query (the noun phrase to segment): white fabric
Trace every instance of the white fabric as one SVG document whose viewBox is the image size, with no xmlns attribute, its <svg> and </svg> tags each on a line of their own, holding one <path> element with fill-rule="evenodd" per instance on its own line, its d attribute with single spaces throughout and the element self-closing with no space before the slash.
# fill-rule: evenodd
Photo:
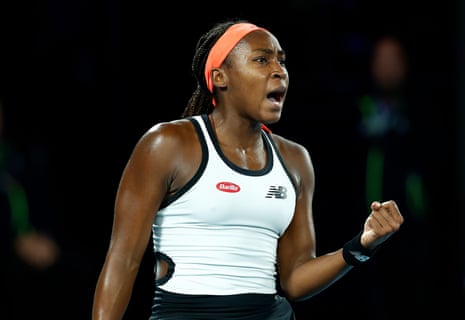
<svg viewBox="0 0 465 320">
<path fill-rule="evenodd" d="M 175 264 L 173 277 L 159 287 L 168 291 L 187 294 L 211 294 L 224 295 L 244 293 L 275 293 L 275 269 L 277 242 L 278 238 L 287 228 L 292 218 L 295 205 L 295 189 L 275 151 L 272 146 L 272 166 L 270 172 L 244 170 L 226 162 L 222 152 L 214 145 L 215 138 L 208 133 L 207 126 L 211 126 L 199 116 L 195 117 L 202 129 L 200 139 L 205 139 L 208 147 L 208 162 L 198 181 L 173 202 L 158 212 L 153 227 L 154 249 L 169 256 Z M 265 144 L 271 144 L 264 133 Z"/>
</svg>

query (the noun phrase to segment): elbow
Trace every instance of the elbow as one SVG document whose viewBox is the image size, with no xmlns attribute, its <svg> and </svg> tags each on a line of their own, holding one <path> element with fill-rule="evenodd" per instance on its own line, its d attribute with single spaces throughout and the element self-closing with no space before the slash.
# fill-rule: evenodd
<svg viewBox="0 0 465 320">
<path fill-rule="evenodd" d="M 307 287 L 305 288 L 298 284 L 300 283 L 294 283 L 293 285 L 292 281 L 281 281 L 280 286 L 281 286 L 281 290 L 284 295 L 289 301 L 293 302 L 297 302 L 306 300 L 316 295 L 319 291 L 320 290 L 313 290 Z"/>
<path fill-rule="evenodd" d="M 298 302 L 306 300 L 311 298 L 317 294 L 318 293 L 317 291 L 313 292 L 305 292 L 297 290 L 285 290 L 283 289 L 282 291 L 287 299 L 292 302 Z"/>
</svg>

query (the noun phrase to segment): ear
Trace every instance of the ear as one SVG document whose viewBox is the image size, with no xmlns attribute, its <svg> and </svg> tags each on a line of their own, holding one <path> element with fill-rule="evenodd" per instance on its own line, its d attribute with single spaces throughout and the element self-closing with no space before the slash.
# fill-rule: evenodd
<svg viewBox="0 0 465 320">
<path fill-rule="evenodd" d="M 219 68 L 215 68 L 211 70 L 212 74 L 212 80 L 213 84 L 215 87 L 224 88 L 227 86 L 227 76 L 223 69 Z"/>
</svg>

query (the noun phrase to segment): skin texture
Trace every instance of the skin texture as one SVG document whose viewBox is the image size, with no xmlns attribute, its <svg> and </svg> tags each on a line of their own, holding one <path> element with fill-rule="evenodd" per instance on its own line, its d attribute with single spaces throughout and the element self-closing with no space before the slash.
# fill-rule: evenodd
<svg viewBox="0 0 465 320">
<path fill-rule="evenodd" d="M 181 188 L 195 173 L 201 163 L 201 151 L 199 141 L 194 128 L 189 121 L 181 119 L 157 124 L 144 134 L 135 147 L 122 176 L 115 203 L 114 222 L 110 244 L 103 268 L 96 287 L 93 314 L 93 320 L 121 319 L 129 302 L 140 263 L 151 236 L 151 226 L 161 202 Z M 212 77 L 216 92 L 217 104 L 210 117 L 221 148 L 230 161 L 243 168 L 257 170 L 265 165 L 267 156 L 260 133 L 262 124 L 276 123 L 280 119 L 289 79 L 285 64 L 285 56 L 277 39 L 270 33 L 263 31 L 254 31 L 245 37 L 232 51 L 221 67 L 212 71 Z M 315 184 L 311 157 L 304 147 L 273 133 L 274 139 L 297 187 L 297 200 L 293 219 L 289 227 L 279 240 L 278 251 L 280 283 L 287 297 L 292 300 L 306 298 L 323 290 L 351 269 L 342 258 L 342 249 L 317 257 L 315 250 L 315 232 L 313 223 L 312 202 Z M 371 248 L 381 243 L 398 230 L 404 219 L 393 200 L 382 203 L 373 202 L 371 215 L 366 220 L 361 244 Z"/>
</svg>

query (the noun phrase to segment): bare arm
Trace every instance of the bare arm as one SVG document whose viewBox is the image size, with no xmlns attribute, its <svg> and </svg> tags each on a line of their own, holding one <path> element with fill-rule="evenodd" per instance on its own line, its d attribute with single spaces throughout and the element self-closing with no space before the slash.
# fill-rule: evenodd
<svg viewBox="0 0 465 320">
<path fill-rule="evenodd" d="M 324 290 L 354 268 L 343 259 L 342 248 L 320 256 L 316 255 L 315 234 L 313 222 L 312 202 L 315 184 L 313 166 L 308 152 L 299 145 L 283 143 L 281 147 L 281 151 L 298 186 L 298 193 L 294 218 L 286 232 L 280 239 L 278 251 L 280 279 L 281 287 L 289 299 L 294 300 L 306 299 Z M 404 220 L 394 201 L 387 201 L 381 205 L 378 201 L 372 204 L 372 212 L 366 220 L 360 243 L 366 248 L 372 249 L 383 242 L 399 229 Z"/>
<path fill-rule="evenodd" d="M 151 235 L 151 227 L 161 202 L 171 191 L 173 178 L 175 171 L 174 167 L 184 158 L 178 148 L 184 139 L 177 132 L 174 125 L 160 125 L 154 127 L 142 137 L 135 147 L 122 175 L 116 198 L 112 233 L 109 247 L 101 273 L 97 283 L 94 299 L 92 320 L 110 320 L 122 319 L 129 302 L 139 267 Z"/>
</svg>

